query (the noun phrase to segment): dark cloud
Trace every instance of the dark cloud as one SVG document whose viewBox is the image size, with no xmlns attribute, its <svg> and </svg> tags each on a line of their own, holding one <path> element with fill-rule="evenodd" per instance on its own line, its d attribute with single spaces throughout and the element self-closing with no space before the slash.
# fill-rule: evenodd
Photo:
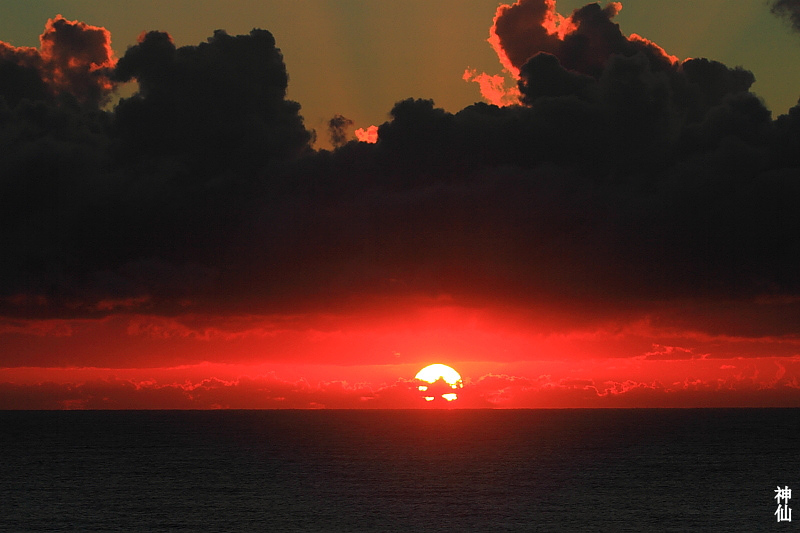
<svg viewBox="0 0 800 533">
<path fill-rule="evenodd" d="M 288 75 L 271 33 L 256 29 L 248 35 L 232 37 L 220 31 L 200 46 L 176 48 L 166 33 L 149 32 L 121 58 L 112 77 L 118 82 L 136 79 L 140 90 L 109 113 L 81 104 L 84 87 L 71 77 L 58 95 L 52 92 L 50 80 L 37 69 L 49 50 L 59 50 L 55 64 L 78 64 L 89 61 L 74 31 L 63 34 L 63 28 L 85 27 L 79 23 L 65 26 L 61 18 L 49 22 L 45 35 L 55 32 L 59 35 L 40 52 L 23 49 L 10 64 L 4 101 L 0 100 L 0 127 L 3 145 L 0 158 L 4 171 L 0 185 L 3 229 L 0 239 L 9 260 L 3 263 L 3 292 L 42 294 L 52 308 L 91 309 L 97 299 L 149 296 L 170 300 L 191 296 L 198 287 L 195 278 L 211 284 L 224 261 L 226 240 L 236 238 L 235 229 L 251 205 L 267 167 L 290 160 L 309 150 L 310 133 L 304 129 L 298 104 L 285 99 Z M 28 88 L 45 87 L 37 93 Z"/>
<path fill-rule="evenodd" d="M 677 61 L 654 43 L 636 35 L 626 37 L 612 20 L 622 7 L 619 2 L 612 2 L 603 7 L 596 3 L 587 5 L 575 11 L 567 18 L 557 14 L 555 1 L 535 0 L 519 0 L 512 5 L 502 5 L 498 8 L 490 36 L 490 40 L 504 66 L 516 75 L 528 60 L 541 52 L 558 57 L 560 63 L 569 70 L 592 76 L 599 77 L 609 59 L 615 55 L 630 56 L 640 53 L 660 69 L 668 68 Z"/>
<path fill-rule="evenodd" d="M 49 21 L 40 39 L 42 56 L 47 80 L 56 89 L 73 94 L 80 102 L 104 103 L 114 87 L 108 76 L 115 63 L 111 46 L 111 34 L 104 28 L 91 26 L 81 22 L 67 20 L 60 16 Z"/>
<path fill-rule="evenodd" d="M 120 60 L 115 71 L 115 79 L 122 81 L 138 80 L 140 89 L 137 94 L 120 102 L 116 109 L 115 125 L 123 143 L 123 157 L 148 161 L 160 158 L 170 158 L 193 174 L 216 175 L 229 173 L 254 174 L 271 161 L 295 156 L 308 149 L 310 134 L 303 126 L 299 104 L 285 99 L 288 79 L 282 55 L 271 33 L 264 30 L 254 30 L 248 35 L 230 36 L 218 29 L 204 44 L 176 48 L 167 33 L 151 32 L 141 35 L 139 44 L 130 48 Z"/>
<path fill-rule="evenodd" d="M 540 52 L 555 54 L 560 45 L 559 35 L 552 33 L 555 28 L 557 14 L 550 2 L 534 1 L 524 1 L 508 5 L 499 5 L 490 34 L 490 41 L 497 51 L 501 61 L 506 68 L 513 71 L 520 69 L 527 60 Z M 564 21 L 565 26 L 569 23 Z"/>
<path fill-rule="evenodd" d="M 786 18 L 791 24 L 795 31 L 800 31 L 800 2 L 797 0 L 770 0 L 770 7 L 773 14 Z"/>
<path fill-rule="evenodd" d="M 88 25 L 82 22 L 70 21 L 59 15 L 48 21 L 40 38 L 41 48 L 15 47 L 0 41 L 0 94 L 11 106 L 15 105 L 23 98 L 39 100 L 66 94 L 85 104 L 96 105 L 107 103 L 115 84 L 108 77 L 115 64 L 110 33 L 105 28 Z"/>
<path fill-rule="evenodd" d="M 329 120 L 328 125 L 328 131 L 331 143 L 333 147 L 338 148 L 344 145 L 348 140 L 348 130 L 354 123 L 352 120 L 347 118 L 340 114 L 338 114 Z"/>
<path fill-rule="evenodd" d="M 49 95 L 48 88 L 40 72 L 41 59 L 36 50 L 31 48 L 27 49 L 18 49 L 0 41 L 0 95 L 6 105 L 16 106 L 24 98 L 35 100 L 45 100 Z"/>
<path fill-rule="evenodd" d="M 754 320 L 748 333 L 794 334 L 800 324 L 785 316 L 778 327 L 765 321 L 792 307 L 800 288 L 800 217 L 797 210 L 800 125 L 798 107 L 774 121 L 760 99 L 750 92 L 752 73 L 701 58 L 678 63 L 643 38 L 624 37 L 611 20 L 617 8 L 591 5 L 574 12 L 561 35 L 538 31 L 534 22 L 548 16 L 548 3 L 519 2 L 533 14 L 501 31 L 512 10 L 504 11 L 495 24 L 518 72 L 523 105 L 502 108 L 480 103 L 451 114 L 428 100 L 405 99 L 395 105 L 375 144 L 343 141 L 348 122 L 342 117 L 331 122 L 335 151 L 312 152 L 297 104 L 286 99 L 288 75 L 272 35 L 260 29 L 239 37 L 219 31 L 204 44 L 177 48 L 166 33 L 149 32 L 118 61 L 113 80 L 138 80 L 140 90 L 109 113 L 43 96 L 35 101 L 20 97 L 20 87 L 36 87 L 35 68 L 19 59 L 9 70 L 0 117 L 2 152 L 2 313 L 9 315 L 55 315 L 104 314 L 119 308 L 102 302 L 144 303 L 151 312 L 336 308 L 351 300 L 403 295 L 447 295 L 457 302 L 551 306 L 580 320 L 587 317 L 653 314 L 668 302 L 671 320 L 680 321 L 677 302 L 732 301 Z M 721 334 L 733 333 L 736 323 L 702 325 Z"/>
<path fill-rule="evenodd" d="M 569 71 L 563 67 L 555 56 L 544 52 L 539 52 L 528 60 L 521 68 L 520 75 L 525 81 L 519 84 L 523 103 L 531 104 L 537 99 L 543 97 L 553 97 L 574 95 L 588 97 L 583 94 L 587 87 L 591 85 L 592 78 L 573 71 Z"/>
</svg>

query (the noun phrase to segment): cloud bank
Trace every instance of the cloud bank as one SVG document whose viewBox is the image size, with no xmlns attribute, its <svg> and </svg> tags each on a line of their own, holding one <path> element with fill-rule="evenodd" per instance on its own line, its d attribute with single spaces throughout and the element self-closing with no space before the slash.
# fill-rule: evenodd
<svg viewBox="0 0 800 533">
<path fill-rule="evenodd" d="M 449 409 L 503 408 L 661 408 L 759 406 L 777 407 L 796 404 L 800 383 L 797 377 L 798 359 L 780 362 L 768 360 L 746 365 L 714 378 L 696 376 L 677 380 L 666 377 L 652 380 L 630 379 L 589 379 L 543 375 L 536 377 L 517 377 L 505 374 L 487 374 L 468 381 L 458 393 L 459 399 L 453 402 L 426 402 L 418 390 L 416 381 L 403 379 L 376 385 L 343 381 L 315 381 L 283 378 L 273 373 L 252 377 L 188 379 L 181 380 L 124 378 L 108 375 L 78 381 L 23 383 L 0 382 L 0 404 L 6 409 L 304 409 L 324 408 L 345 409 L 420 409 L 445 407 Z"/>
<path fill-rule="evenodd" d="M 665 328 L 687 328 L 706 335 L 795 339 L 800 332 L 800 106 L 775 119 L 750 89 L 755 79 L 749 71 L 703 58 L 680 61 L 643 37 L 623 35 L 613 20 L 621 5 L 588 5 L 565 17 L 557 14 L 553 0 L 524 0 L 498 9 L 490 36 L 503 66 L 518 77 L 518 104 L 501 107 L 480 102 L 451 114 L 425 98 L 397 101 L 388 121 L 348 142 L 348 120 L 340 115 L 329 122 L 334 151 L 311 149 L 314 134 L 304 126 L 299 104 L 285 98 L 289 77 L 273 36 L 264 29 L 233 37 L 220 29 L 198 46 L 176 47 L 168 33 L 148 31 L 116 61 L 107 30 L 57 17 L 47 22 L 39 50 L 0 45 L 0 246 L 0 312 L 13 327 L 0 335 L 17 335 L 36 320 L 99 319 L 120 314 L 178 315 L 334 312 L 398 298 L 444 299 L 458 306 L 545 309 L 576 324 L 647 319 Z M 138 92 L 105 108 L 116 84 L 136 81 Z"/>
</svg>

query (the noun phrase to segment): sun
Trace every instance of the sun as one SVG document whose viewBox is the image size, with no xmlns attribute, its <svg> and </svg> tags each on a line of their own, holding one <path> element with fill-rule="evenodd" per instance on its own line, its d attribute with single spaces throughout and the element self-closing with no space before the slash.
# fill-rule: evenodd
<svg viewBox="0 0 800 533">
<path fill-rule="evenodd" d="M 439 397 L 447 401 L 452 401 L 458 399 L 458 394 L 452 391 L 463 387 L 462 379 L 459 373 L 451 367 L 446 365 L 437 363 L 425 367 L 418 372 L 415 379 L 425 382 L 418 386 L 418 390 L 424 393 L 424 399 L 427 401 L 433 401 Z"/>
</svg>

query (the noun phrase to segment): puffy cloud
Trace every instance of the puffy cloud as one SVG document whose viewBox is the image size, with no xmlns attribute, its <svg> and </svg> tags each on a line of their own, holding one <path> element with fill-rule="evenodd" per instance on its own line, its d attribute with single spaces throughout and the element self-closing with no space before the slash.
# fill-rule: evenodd
<svg viewBox="0 0 800 533">
<path fill-rule="evenodd" d="M 76 21 L 68 21 L 60 16 L 49 20 L 40 39 L 42 60 L 48 75 L 46 79 L 56 89 L 71 93 L 80 101 L 84 101 L 102 103 L 114 86 L 108 77 L 115 63 L 110 32 L 104 28 L 89 25 Z"/>
<path fill-rule="evenodd" d="M 531 104 L 541 97 L 553 97 L 575 95 L 589 96 L 583 94 L 591 84 L 592 78 L 573 71 L 569 71 L 562 66 L 555 55 L 540 52 L 533 56 L 523 65 L 520 74 L 526 81 L 519 86 L 523 95 L 522 102 Z"/>
<path fill-rule="evenodd" d="M 800 30 L 800 3 L 796 0 L 770 0 L 770 5 L 772 13 L 788 19 L 795 31 Z"/>
<path fill-rule="evenodd" d="M 374 125 L 370 125 L 367 129 L 359 128 L 354 132 L 358 140 L 358 141 L 367 143 L 372 144 L 376 143 L 378 139 L 378 127 Z"/>
<path fill-rule="evenodd" d="M 0 94 L 8 105 L 15 106 L 24 98 L 40 100 L 50 97 L 50 91 L 42 76 L 42 59 L 37 49 L 33 48 L 14 47 L 0 40 Z"/>
<path fill-rule="evenodd" d="M 128 49 L 117 65 L 114 78 L 121 81 L 137 80 L 140 89 L 137 94 L 121 101 L 117 107 L 115 124 L 123 141 L 123 156 L 131 158 L 174 158 L 195 173 L 219 175 L 232 172 L 247 173 L 259 172 L 270 161 L 295 156 L 308 149 L 311 135 L 304 127 L 298 104 L 285 98 L 288 78 L 282 55 L 271 33 L 264 30 L 252 30 L 249 35 L 231 36 L 219 29 L 205 44 L 176 48 L 168 34 L 161 32 L 143 33 L 138 44 Z"/>
<path fill-rule="evenodd" d="M 630 56 L 641 53 L 660 68 L 665 68 L 677 62 L 677 58 L 670 56 L 656 44 L 637 35 L 626 37 L 612 19 L 623 8 L 620 2 L 612 2 L 603 7 L 596 3 L 587 5 L 574 11 L 568 18 L 557 13 L 555 0 L 520 0 L 512 5 L 502 5 L 498 8 L 490 34 L 490 42 L 497 53 L 502 65 L 514 75 L 518 75 L 524 64 L 531 58 L 540 53 L 552 54 L 568 69 L 598 78 L 612 55 Z"/>
<path fill-rule="evenodd" d="M 601 8 L 599 4 L 589 4 L 566 17 L 556 12 L 556 0 L 519 0 L 511 5 L 500 5 L 496 12 L 489 39 L 505 71 L 516 79 L 524 78 L 519 88 L 525 96 L 523 102 L 530 103 L 531 98 L 556 91 L 560 94 L 572 93 L 578 87 L 570 87 L 574 83 L 585 85 L 575 74 L 599 78 L 612 56 L 630 57 L 639 54 L 645 56 L 654 70 L 665 70 L 678 63 L 678 59 L 668 54 L 656 44 L 636 34 L 625 37 L 612 19 L 623 8 L 620 2 L 612 2 Z M 471 73 L 464 75 L 465 80 L 479 83 L 482 94 L 487 101 L 496 105 L 505 105 L 516 102 L 517 93 L 505 90 L 503 76 Z M 560 72 L 559 66 L 574 73 L 568 76 Z M 542 57 L 526 67 L 529 61 L 538 56 Z M 556 63 L 545 58 L 549 57 L 557 58 Z"/>
<path fill-rule="evenodd" d="M 109 76 L 116 62 L 112 48 L 110 32 L 104 28 L 90 25 L 77 21 L 69 21 L 60 15 L 47 21 L 44 31 L 40 37 L 41 48 L 15 47 L 0 41 L 0 93 L 11 106 L 16 105 L 23 97 L 34 100 L 65 93 L 84 103 L 95 105 L 105 103 L 115 87 Z"/>
<path fill-rule="evenodd" d="M 506 88 L 506 77 L 499 75 L 490 75 L 486 73 L 478 74 L 476 70 L 466 69 L 463 75 L 462 80 L 478 83 L 482 97 L 489 103 L 502 107 L 508 105 L 513 105 L 519 103 L 520 92 L 517 87 Z"/>
<path fill-rule="evenodd" d="M 0 242 L 10 259 L 3 266 L 3 294 L 36 294 L 47 298 L 40 310 L 62 307 L 85 313 L 108 301 L 145 298 L 157 306 L 159 301 L 188 298 L 216 279 L 219 255 L 255 196 L 253 190 L 264 186 L 259 179 L 267 166 L 291 159 L 309 149 L 310 133 L 304 129 L 297 104 L 284 98 L 288 80 L 282 57 L 270 32 L 255 30 L 248 35 L 233 37 L 220 31 L 200 46 L 176 48 L 166 33 L 149 32 L 120 59 L 113 76 L 116 81 L 137 80 L 140 92 L 122 100 L 113 112 L 106 112 L 51 98 L 49 77 L 37 77 L 47 92 L 26 92 L 26 99 L 7 100 L 8 108 L 0 105 L 2 142 L 0 161 L 6 171 L 0 184 L 0 214 L 3 224 Z M 57 57 L 52 63 L 87 67 L 76 71 L 107 80 L 107 71 L 95 68 L 98 58 L 88 53 L 78 54 L 82 48 L 102 41 L 78 38 L 87 25 L 56 19 L 48 24 L 46 52 Z M 28 51 L 23 54 L 33 64 L 47 65 L 44 52 Z M 86 90 L 73 95 L 89 94 L 76 74 L 56 79 Z M 184 254 L 192 248 L 201 255 L 192 260 Z M 69 53 L 79 57 L 68 61 Z"/>
<path fill-rule="evenodd" d="M 329 120 L 328 129 L 331 143 L 335 149 L 342 146 L 347 142 L 347 131 L 354 123 L 352 120 L 347 118 L 340 114 L 338 114 Z"/>
<path fill-rule="evenodd" d="M 510 5 L 500 5 L 497 9 L 491 29 L 489 41 L 497 54 L 503 67 L 516 76 L 523 64 L 530 58 L 540 52 L 554 53 L 563 41 L 564 31 L 558 32 L 561 28 L 574 31 L 575 27 L 570 18 L 566 19 L 557 13 L 555 0 L 522 0 Z"/>
</svg>

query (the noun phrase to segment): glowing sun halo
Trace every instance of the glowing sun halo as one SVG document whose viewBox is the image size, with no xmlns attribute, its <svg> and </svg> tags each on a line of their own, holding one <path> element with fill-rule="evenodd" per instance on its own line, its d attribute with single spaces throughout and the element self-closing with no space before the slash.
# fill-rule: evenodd
<svg viewBox="0 0 800 533">
<path fill-rule="evenodd" d="M 433 401 L 439 396 L 448 401 L 452 401 L 458 398 L 457 394 L 451 390 L 462 388 L 463 384 L 462 379 L 459 373 L 451 367 L 443 364 L 432 364 L 421 369 L 414 378 L 427 383 L 431 385 L 427 385 L 423 383 L 418 386 L 418 390 L 425 393 L 424 399 L 427 401 Z"/>
</svg>

